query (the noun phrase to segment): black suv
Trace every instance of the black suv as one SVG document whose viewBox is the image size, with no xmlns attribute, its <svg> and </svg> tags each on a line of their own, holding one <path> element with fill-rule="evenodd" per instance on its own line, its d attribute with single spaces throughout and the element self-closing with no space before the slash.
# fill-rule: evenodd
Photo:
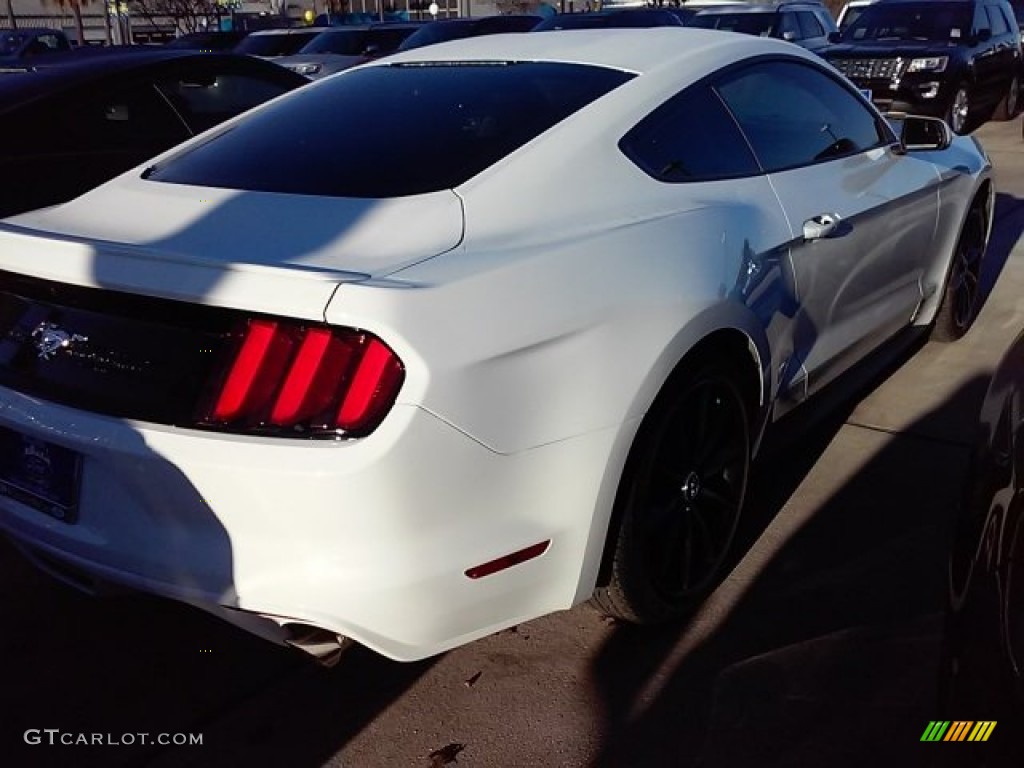
<svg viewBox="0 0 1024 768">
<path fill-rule="evenodd" d="M 821 4 L 812 0 L 803 2 L 775 2 L 763 4 L 750 4 L 724 5 L 720 7 L 707 7 L 686 22 L 687 26 L 726 30 L 762 36 L 779 38 L 796 43 L 813 51 L 818 51 L 828 44 L 829 35 L 837 30 L 835 22 L 828 10 Z"/>
<path fill-rule="evenodd" d="M 964 134 L 989 118 L 1000 120 L 1011 119 L 1017 112 L 1022 69 L 1021 37 L 1011 8 L 1006 0 L 882 0 L 868 7 L 846 30 L 831 37 L 835 43 L 820 53 L 852 81 L 882 110 L 944 117 L 955 132 Z"/>
</svg>

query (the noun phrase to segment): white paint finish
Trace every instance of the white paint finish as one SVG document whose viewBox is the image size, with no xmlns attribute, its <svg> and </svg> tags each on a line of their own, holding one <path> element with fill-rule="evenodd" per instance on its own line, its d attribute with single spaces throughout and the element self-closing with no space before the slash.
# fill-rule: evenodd
<svg viewBox="0 0 1024 768">
<path fill-rule="evenodd" d="M 324 272 L 385 273 L 448 250 L 460 243 L 464 227 L 460 201 L 451 191 L 382 200 L 251 192 L 146 181 L 134 170 L 69 203 L 8 219 L 10 223 L 29 229 L 91 240 L 138 246 L 167 257 L 201 261 L 213 265 L 250 265 L 295 268 Z"/>
<path fill-rule="evenodd" d="M 798 324 L 789 254 L 804 204 L 843 214 L 852 200 L 866 216 L 900 192 L 888 182 L 839 190 L 832 163 L 805 171 L 801 189 L 761 177 L 741 181 L 666 185 L 653 181 L 622 156 L 615 144 L 636 121 L 686 84 L 744 57 L 770 53 L 815 60 L 787 43 L 701 30 L 640 30 L 499 36 L 422 49 L 389 61 L 438 58 L 580 61 L 644 72 L 455 190 L 389 201 L 359 201 L 236 192 L 145 182 L 132 172 L 66 205 L 0 224 L 0 268 L 50 279 L 353 326 L 378 334 L 403 360 L 408 374 L 396 407 L 369 438 L 334 444 L 220 435 L 106 419 L 0 389 L 0 424 L 78 450 L 86 456 L 81 522 L 68 527 L 0 498 L 0 525 L 17 539 L 116 582 L 214 608 L 224 606 L 297 619 L 341 632 L 395 658 L 419 658 L 587 598 L 593 587 L 616 487 L 638 424 L 670 372 L 695 344 L 723 328 L 742 333 L 757 352 L 768 400 L 801 381 L 791 361 Z M 958 228 L 965 205 L 988 169 L 968 140 L 959 140 L 952 150 L 928 154 L 952 181 L 943 187 L 937 241 Z M 478 582 L 465 578 L 465 569 L 538 542 L 552 541 L 544 556 Z M 890 229 L 876 232 L 863 276 L 870 286 Z M 949 250 L 937 247 L 928 274 L 948 264 Z M 875 152 L 864 163 L 887 162 Z"/>
</svg>

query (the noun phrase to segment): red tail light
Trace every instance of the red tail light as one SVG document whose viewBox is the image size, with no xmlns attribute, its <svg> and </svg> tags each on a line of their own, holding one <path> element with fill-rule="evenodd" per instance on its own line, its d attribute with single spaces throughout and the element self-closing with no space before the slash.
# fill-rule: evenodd
<svg viewBox="0 0 1024 768">
<path fill-rule="evenodd" d="M 206 424 L 241 431 L 267 431 L 292 434 L 333 434 L 364 435 L 376 428 L 393 404 L 404 379 L 404 367 L 395 354 L 381 341 L 370 334 L 352 329 L 302 326 L 274 320 L 252 319 L 242 328 L 223 377 L 200 420 Z"/>
</svg>

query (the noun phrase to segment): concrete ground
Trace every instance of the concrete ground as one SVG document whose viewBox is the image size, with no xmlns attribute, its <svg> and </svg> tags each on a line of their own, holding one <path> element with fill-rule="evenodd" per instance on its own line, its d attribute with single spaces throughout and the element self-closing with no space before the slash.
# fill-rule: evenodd
<svg viewBox="0 0 1024 768">
<path fill-rule="evenodd" d="M 998 173 L 997 227 L 984 278 L 991 292 L 975 327 L 960 344 L 915 346 L 854 400 L 841 403 L 828 422 L 794 434 L 791 447 L 767 457 L 757 469 L 734 570 L 693 619 L 675 626 L 643 630 L 608 622 L 587 607 L 547 617 L 418 664 L 399 665 L 355 647 L 334 670 L 324 670 L 181 606 L 146 600 L 93 601 L 52 584 L 0 545 L 0 605 L 4 605 L 4 630 L 0 635 L 0 679 L 4 680 L 0 727 L 0 764 L 16 766 L 262 766 L 374 768 L 457 765 L 467 768 L 518 768 L 522 766 L 701 766 L 705 768 L 929 765 L 938 749 L 971 745 L 920 744 L 919 738 L 935 712 L 936 671 L 941 633 L 947 527 L 961 487 L 980 400 L 992 368 L 1024 322 L 1024 254 L 1015 247 L 1024 225 L 1024 150 L 1019 122 L 986 125 L 977 134 L 991 154 Z M 203 734 L 203 746 L 175 748 L 27 746 L 22 735 L 27 728 L 57 728 L 78 733 L 186 732 Z"/>
</svg>

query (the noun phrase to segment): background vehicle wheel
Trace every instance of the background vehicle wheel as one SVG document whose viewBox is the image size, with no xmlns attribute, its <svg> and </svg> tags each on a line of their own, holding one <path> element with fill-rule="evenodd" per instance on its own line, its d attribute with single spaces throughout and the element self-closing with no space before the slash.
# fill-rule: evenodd
<svg viewBox="0 0 1024 768">
<path fill-rule="evenodd" d="M 963 134 L 967 131 L 970 109 L 970 103 L 969 94 L 965 84 L 961 83 L 957 87 L 949 106 L 945 118 L 953 132 L 957 134 Z"/>
<path fill-rule="evenodd" d="M 592 603 L 607 615 L 637 623 L 654 623 L 681 616 L 713 588 L 721 576 L 744 501 L 750 465 L 750 424 L 747 406 L 730 367 L 719 362 L 696 367 L 674 391 L 666 392 L 644 420 L 627 464 L 617 498 L 619 527 L 608 534 L 616 537 L 608 584 L 596 590 Z"/>
<path fill-rule="evenodd" d="M 977 204 L 970 212 L 954 253 L 942 300 L 930 336 L 932 340 L 944 342 L 954 341 L 962 337 L 970 327 L 977 313 L 980 297 L 980 274 L 985 245 L 985 218 Z"/>
<path fill-rule="evenodd" d="M 994 110 L 992 119 L 998 121 L 1005 121 L 1013 119 L 1019 111 L 1020 80 L 1016 75 L 1012 80 L 1007 92 Z"/>
</svg>

